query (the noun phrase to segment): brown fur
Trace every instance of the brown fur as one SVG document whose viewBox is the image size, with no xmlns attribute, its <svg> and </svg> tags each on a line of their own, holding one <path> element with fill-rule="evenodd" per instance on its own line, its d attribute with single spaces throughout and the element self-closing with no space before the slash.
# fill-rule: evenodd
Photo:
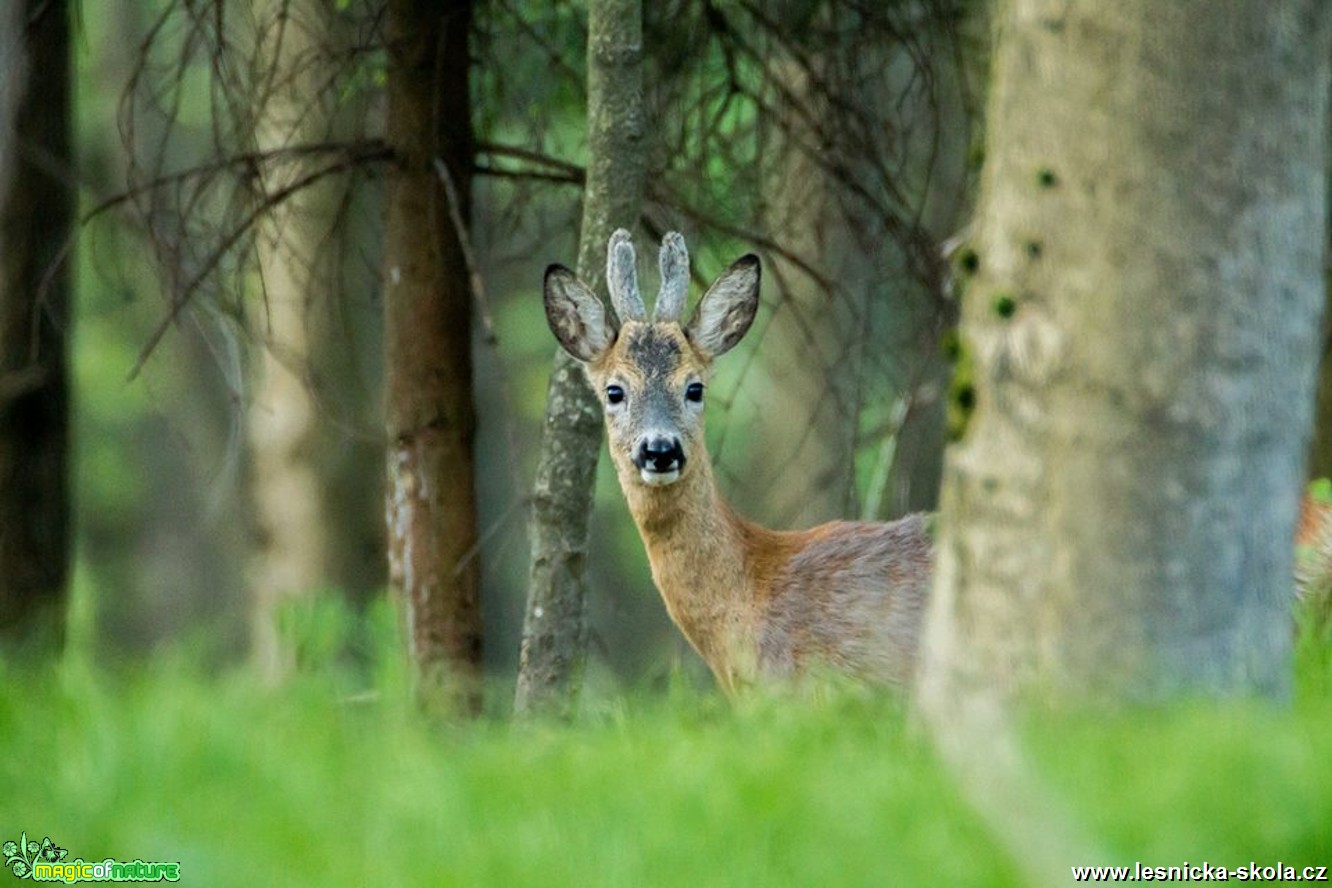
<svg viewBox="0 0 1332 888">
<path fill-rule="evenodd" d="M 645 544 L 654 579 L 670 615 L 728 692 L 762 681 L 793 679 L 813 669 L 826 668 L 872 682 L 907 685 L 912 679 L 932 564 L 931 544 L 921 515 L 886 524 L 838 521 L 795 532 L 767 530 L 735 514 L 718 493 L 704 442 L 702 404 L 696 388 L 707 381 L 714 358 L 733 347 L 751 326 L 758 303 L 760 267 L 756 256 L 741 257 L 708 289 L 687 325 L 678 322 L 689 270 L 682 238 L 668 234 L 661 264 L 668 309 L 653 320 L 645 318 L 634 274 L 634 256 L 627 232 L 617 231 L 611 238 L 608 281 L 624 322 L 618 330 L 611 329 L 592 290 L 559 265 L 547 270 L 544 299 L 550 327 L 565 349 L 581 360 L 605 407 L 610 452 L 631 512 Z M 682 455 L 666 464 L 646 464 L 647 442 L 655 442 L 653 453 Z M 678 450 L 654 449 L 669 440 L 678 443 Z M 641 447 L 644 465 L 634 464 Z"/>
<path fill-rule="evenodd" d="M 1315 598 L 1321 605 L 1319 612 L 1328 612 L 1329 595 L 1332 591 L 1332 505 L 1316 500 L 1306 493 L 1302 496 L 1296 536 L 1296 593 L 1301 598 Z"/>
<path fill-rule="evenodd" d="M 1329 534 L 1329 526 L 1332 522 L 1332 505 L 1318 501 L 1306 493 L 1301 497 L 1299 518 L 1297 524 L 1296 545 L 1317 548 Z"/>
<path fill-rule="evenodd" d="M 664 487 L 643 484 L 631 459 L 633 441 L 609 424 L 611 453 L 621 485 L 647 551 L 653 577 L 670 615 L 728 692 L 764 680 L 796 678 L 812 668 L 827 668 L 872 682 L 908 685 L 912 677 L 931 570 L 931 546 L 921 515 L 888 524 L 836 521 L 803 531 L 772 531 L 746 520 L 733 511 L 717 492 L 700 421 L 696 428 L 680 430 L 690 457 L 680 481 Z M 648 370 L 632 362 L 623 336 L 588 373 L 599 390 L 610 377 L 639 384 L 652 375 L 671 380 L 708 374 L 707 360 L 682 342 L 678 366 Z"/>
</svg>

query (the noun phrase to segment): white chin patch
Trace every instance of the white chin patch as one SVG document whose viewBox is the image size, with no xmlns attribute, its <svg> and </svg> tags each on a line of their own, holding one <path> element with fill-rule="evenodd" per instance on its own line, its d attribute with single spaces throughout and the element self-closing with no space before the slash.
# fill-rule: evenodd
<svg viewBox="0 0 1332 888">
<path fill-rule="evenodd" d="M 640 470 L 640 475 L 641 479 L 646 485 L 659 486 L 671 484 L 679 479 L 680 473 L 678 469 L 674 469 L 664 472 L 652 471 L 645 468 Z"/>
</svg>

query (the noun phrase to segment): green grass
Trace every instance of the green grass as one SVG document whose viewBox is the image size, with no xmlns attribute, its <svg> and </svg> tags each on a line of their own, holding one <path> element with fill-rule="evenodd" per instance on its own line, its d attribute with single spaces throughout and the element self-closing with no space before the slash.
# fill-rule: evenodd
<svg viewBox="0 0 1332 888">
<path fill-rule="evenodd" d="M 325 662 L 280 690 L 264 689 L 242 670 L 211 677 L 182 657 L 165 657 L 130 674 L 105 675 L 77 656 L 48 677 L 5 670 L 0 698 L 0 840 L 49 835 L 71 858 L 181 861 L 182 883 L 205 885 L 1017 885 L 1019 869 L 967 806 L 898 701 L 852 694 L 800 700 L 762 699 L 735 708 L 714 696 L 675 690 L 658 699 L 603 700 L 572 724 L 512 724 L 499 719 L 430 727 L 405 702 L 403 672 L 392 656 L 360 674 Z M 1043 723 L 1031 742 L 1052 785 L 1114 860 L 1069 863 L 1285 862 L 1303 865 L 1332 862 L 1332 703 L 1327 694 L 1331 669 L 1326 644 L 1300 653 L 1301 692 L 1291 705 L 1239 703 Z M 372 695 L 353 693 L 358 680 L 377 687 Z"/>
</svg>

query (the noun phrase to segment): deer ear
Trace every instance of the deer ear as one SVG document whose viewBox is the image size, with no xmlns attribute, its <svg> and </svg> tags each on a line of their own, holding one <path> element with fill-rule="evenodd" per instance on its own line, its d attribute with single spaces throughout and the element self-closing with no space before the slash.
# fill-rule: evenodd
<svg viewBox="0 0 1332 888">
<path fill-rule="evenodd" d="M 562 347 L 575 358 L 587 364 L 604 355 L 614 341 L 614 334 L 607 321 L 605 309 L 600 299 L 566 267 L 552 264 L 546 271 L 544 280 L 543 301 L 549 326 Z"/>
<path fill-rule="evenodd" d="M 710 357 L 716 357 L 732 349 L 750 328 L 758 309 L 760 284 L 760 262 L 757 256 L 749 253 L 735 262 L 714 282 L 701 299 L 686 329 L 686 334 L 692 343 Z"/>
</svg>

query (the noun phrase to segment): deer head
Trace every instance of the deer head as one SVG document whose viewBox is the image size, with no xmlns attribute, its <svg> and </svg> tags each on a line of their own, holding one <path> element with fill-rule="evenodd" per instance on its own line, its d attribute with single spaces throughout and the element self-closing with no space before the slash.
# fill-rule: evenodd
<svg viewBox="0 0 1332 888">
<path fill-rule="evenodd" d="M 689 259 L 682 235 L 672 232 L 663 239 L 659 260 L 661 287 L 650 320 L 637 285 L 634 249 L 627 231 L 618 230 L 610 237 L 607 261 L 607 286 L 620 326 L 610 320 L 600 299 L 571 270 L 556 264 L 547 269 L 544 282 L 544 305 L 550 327 L 563 348 L 582 363 L 603 404 L 611 454 L 623 483 L 637 481 L 647 485 L 670 485 L 686 475 L 692 455 L 702 452 L 704 395 L 713 360 L 736 345 L 749 329 L 757 311 L 760 282 L 760 262 L 752 253 L 736 261 L 707 289 L 687 324 L 681 325 L 689 282 Z"/>
</svg>

